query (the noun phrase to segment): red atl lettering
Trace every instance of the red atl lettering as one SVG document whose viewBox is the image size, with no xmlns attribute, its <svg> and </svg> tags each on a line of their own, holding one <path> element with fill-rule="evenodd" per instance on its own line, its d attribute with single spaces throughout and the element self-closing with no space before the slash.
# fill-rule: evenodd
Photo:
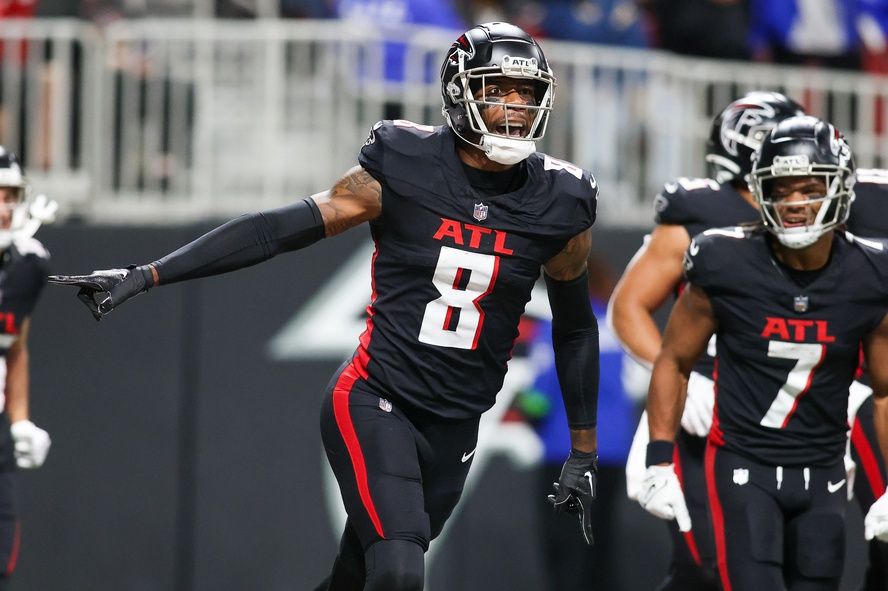
<svg viewBox="0 0 888 591">
<path fill-rule="evenodd" d="M 493 242 L 492 249 L 495 254 L 508 255 L 514 254 L 514 250 L 507 247 L 506 242 L 509 233 L 503 231 L 491 229 L 471 224 L 463 224 L 458 221 L 441 218 L 442 222 L 433 237 L 436 240 L 452 239 L 455 245 L 465 246 L 468 241 L 468 247 L 474 249 L 480 249 L 483 241 L 489 243 L 489 236 L 493 234 Z"/>
<path fill-rule="evenodd" d="M 832 343 L 836 341 L 836 337 L 829 334 L 828 322 L 824 320 L 787 319 L 775 317 L 767 317 L 761 336 L 766 339 L 774 337 L 780 340 L 786 341 L 805 342 L 808 337 L 810 328 L 814 328 L 814 339 L 819 343 Z"/>
<path fill-rule="evenodd" d="M 452 238 L 455 243 L 462 246 L 464 244 L 461 230 L 459 222 L 442 218 L 442 224 L 433 237 L 436 240 L 443 240 L 443 238 L 448 237 Z"/>
</svg>

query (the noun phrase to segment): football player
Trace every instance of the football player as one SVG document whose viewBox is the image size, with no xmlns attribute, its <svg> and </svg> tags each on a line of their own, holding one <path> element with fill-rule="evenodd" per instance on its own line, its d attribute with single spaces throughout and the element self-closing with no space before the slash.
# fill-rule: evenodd
<svg viewBox="0 0 888 591">
<path fill-rule="evenodd" d="M 586 263 L 596 209 L 597 183 L 587 171 L 535 151 L 535 142 L 543 137 L 552 108 L 556 81 L 540 46 L 522 29 L 506 23 L 489 23 L 467 30 L 448 50 L 440 73 L 445 125 L 436 127 L 403 121 L 383 121 L 374 127 L 359 154 L 359 165 L 346 173 L 332 188 L 286 207 L 237 218 L 151 264 L 53 279 L 80 287 L 79 296 L 98 320 L 130 298 L 156 286 L 231 271 L 367 223 L 376 244 L 367 325 L 353 357 L 333 376 L 321 409 L 322 439 L 349 517 L 331 574 L 319 589 L 377 591 L 420 590 L 424 585 L 424 553 L 458 502 L 474 454 L 480 414 L 491 407 L 502 383 L 520 317 L 543 268 L 553 315 L 554 351 L 570 428 L 571 449 L 551 499 L 556 510 L 578 515 L 587 543 L 593 540 L 588 512 L 596 487 L 596 411 L 599 364 L 597 324 L 588 300 Z"/>
<path fill-rule="evenodd" d="M 42 196 L 32 197 L 23 169 L 13 153 L 0 146 L 0 292 L 0 395 L 0 589 L 5 589 L 15 568 L 19 550 L 20 528 L 15 500 L 16 468 L 39 468 L 45 460 L 51 444 L 49 434 L 29 420 L 29 360 L 28 343 L 31 314 L 46 283 L 48 254 L 40 242 L 31 237 L 41 222 L 51 219 L 56 205 Z"/>
<path fill-rule="evenodd" d="M 868 380 L 865 371 L 859 381 L 853 382 L 849 399 L 849 422 L 851 426 L 849 442 L 850 470 L 847 484 L 849 495 L 854 497 L 865 515 L 888 486 L 885 462 L 880 454 L 874 421 L 874 402 L 871 396 L 872 390 L 865 384 Z M 885 214 L 888 203 L 888 171 L 880 169 L 858 169 L 856 173 L 855 198 L 847 224 L 848 229 L 857 236 L 888 238 L 888 218 Z M 869 559 L 863 587 L 864 591 L 884 591 L 888 577 L 888 545 L 877 540 L 871 540 L 868 550 Z"/>
<path fill-rule="evenodd" d="M 888 454 L 888 276 L 888 243 L 836 231 L 846 221 L 853 198 L 854 166 L 850 149 L 833 126 L 813 117 L 788 118 L 772 129 L 754 156 L 749 181 L 763 221 L 759 226 L 710 229 L 693 238 L 685 256 L 684 273 L 689 283 L 673 308 L 653 370 L 647 406 L 650 434 L 646 460 L 648 466 L 639 499 L 645 510 L 665 519 L 676 519 L 685 530 L 691 525 L 673 462 L 674 442 L 684 405 L 683 382 L 714 333 L 718 338 L 718 353 L 714 368 L 715 410 L 705 453 L 705 470 L 721 588 L 742 591 L 773 589 L 835 590 L 839 587 L 844 561 L 846 478 L 843 456 L 846 444 L 848 391 L 857 370 L 861 342 L 873 385 L 875 418 L 882 455 Z M 874 503 L 865 520 L 867 537 L 888 538 L 888 494 Z"/>
<path fill-rule="evenodd" d="M 751 156 L 770 129 L 780 120 L 803 113 L 802 107 L 780 93 L 754 91 L 728 104 L 712 122 L 706 157 L 712 178 L 702 179 L 681 178 L 667 184 L 654 200 L 656 227 L 625 271 L 611 299 L 608 317 L 625 350 L 650 369 L 663 341 L 653 315 L 670 296 L 682 290 L 682 258 L 693 236 L 708 228 L 754 222 L 760 219 L 754 199 L 744 179 L 751 169 Z M 673 550 L 669 570 L 658 590 L 691 591 L 718 590 L 714 546 L 708 518 L 703 463 L 703 454 L 712 416 L 713 392 L 712 372 L 713 356 L 705 353 L 692 371 L 687 386 L 687 400 L 676 442 L 675 464 L 694 526 L 692 531 L 681 532 L 674 522 L 669 524 Z M 634 453 L 627 468 L 630 497 L 637 500 L 638 489 L 644 474 L 644 446 L 647 442 L 647 417 L 642 416 L 633 447 Z"/>
</svg>

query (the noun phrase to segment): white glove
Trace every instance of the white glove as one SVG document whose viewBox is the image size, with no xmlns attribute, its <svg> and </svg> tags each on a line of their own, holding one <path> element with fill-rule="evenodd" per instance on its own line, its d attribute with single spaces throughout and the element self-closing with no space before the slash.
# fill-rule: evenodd
<svg viewBox="0 0 888 591">
<path fill-rule="evenodd" d="M 21 231 L 22 236 L 30 237 L 35 234 L 42 224 L 48 224 L 54 222 L 56 213 L 58 209 L 58 202 L 48 199 L 45 195 L 39 194 L 30 203 L 27 214 L 28 216 Z"/>
<path fill-rule="evenodd" d="M 688 380 L 686 401 L 680 424 L 689 434 L 701 437 L 707 437 L 712 423 L 714 403 L 714 382 L 699 373 L 691 372 Z"/>
<path fill-rule="evenodd" d="M 29 420 L 21 420 L 13 423 L 10 430 L 15 444 L 15 455 L 18 467 L 28 469 L 39 468 L 44 462 L 51 446 L 51 440 L 48 432 L 38 427 Z"/>
<path fill-rule="evenodd" d="M 642 507 L 650 513 L 664 520 L 676 520 L 680 531 L 685 532 L 690 531 L 692 524 L 681 487 L 672 464 L 663 466 L 657 465 L 647 467 L 642 491 L 639 500 Z"/>
<path fill-rule="evenodd" d="M 646 473 L 646 448 L 650 439 L 649 434 L 649 429 L 646 411 L 644 411 L 641 416 L 640 420 L 632 441 L 625 469 L 627 497 L 632 500 L 638 501 L 642 490 Z"/>
<path fill-rule="evenodd" d="M 852 458 L 850 452 L 850 441 L 846 446 L 846 452 L 844 456 L 844 465 L 846 473 L 846 483 L 847 497 L 850 502 L 854 497 L 854 488 L 856 477 L 856 469 L 857 465 Z"/>
<path fill-rule="evenodd" d="M 883 542 L 888 542 L 888 491 L 885 492 L 870 508 L 864 520 L 865 537 L 868 542 L 875 538 Z"/>
</svg>

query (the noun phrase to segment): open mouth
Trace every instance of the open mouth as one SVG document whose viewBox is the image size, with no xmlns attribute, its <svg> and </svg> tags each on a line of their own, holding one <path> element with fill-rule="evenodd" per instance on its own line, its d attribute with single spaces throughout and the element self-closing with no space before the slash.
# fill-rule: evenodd
<svg viewBox="0 0 888 591">
<path fill-rule="evenodd" d="M 522 138 L 525 137 L 526 130 L 524 123 L 515 121 L 515 122 L 504 123 L 495 127 L 494 131 L 499 135 Z"/>
</svg>

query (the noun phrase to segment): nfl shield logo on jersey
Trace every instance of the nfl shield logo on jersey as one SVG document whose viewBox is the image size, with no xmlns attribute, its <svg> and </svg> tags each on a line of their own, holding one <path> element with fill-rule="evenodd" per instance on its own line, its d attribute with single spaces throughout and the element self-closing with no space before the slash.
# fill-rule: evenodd
<svg viewBox="0 0 888 591">
<path fill-rule="evenodd" d="M 808 311 L 809 304 L 808 301 L 808 296 L 804 296 L 800 295 L 794 297 L 794 311 L 798 313 L 803 313 Z"/>
<path fill-rule="evenodd" d="M 489 206 L 484 205 L 483 203 L 479 203 L 474 205 L 473 218 L 479 222 L 483 221 L 487 218 L 488 214 Z"/>
<path fill-rule="evenodd" d="M 749 470 L 744 468 L 738 468 L 733 471 L 733 482 L 741 486 L 747 484 L 749 480 Z"/>
</svg>

